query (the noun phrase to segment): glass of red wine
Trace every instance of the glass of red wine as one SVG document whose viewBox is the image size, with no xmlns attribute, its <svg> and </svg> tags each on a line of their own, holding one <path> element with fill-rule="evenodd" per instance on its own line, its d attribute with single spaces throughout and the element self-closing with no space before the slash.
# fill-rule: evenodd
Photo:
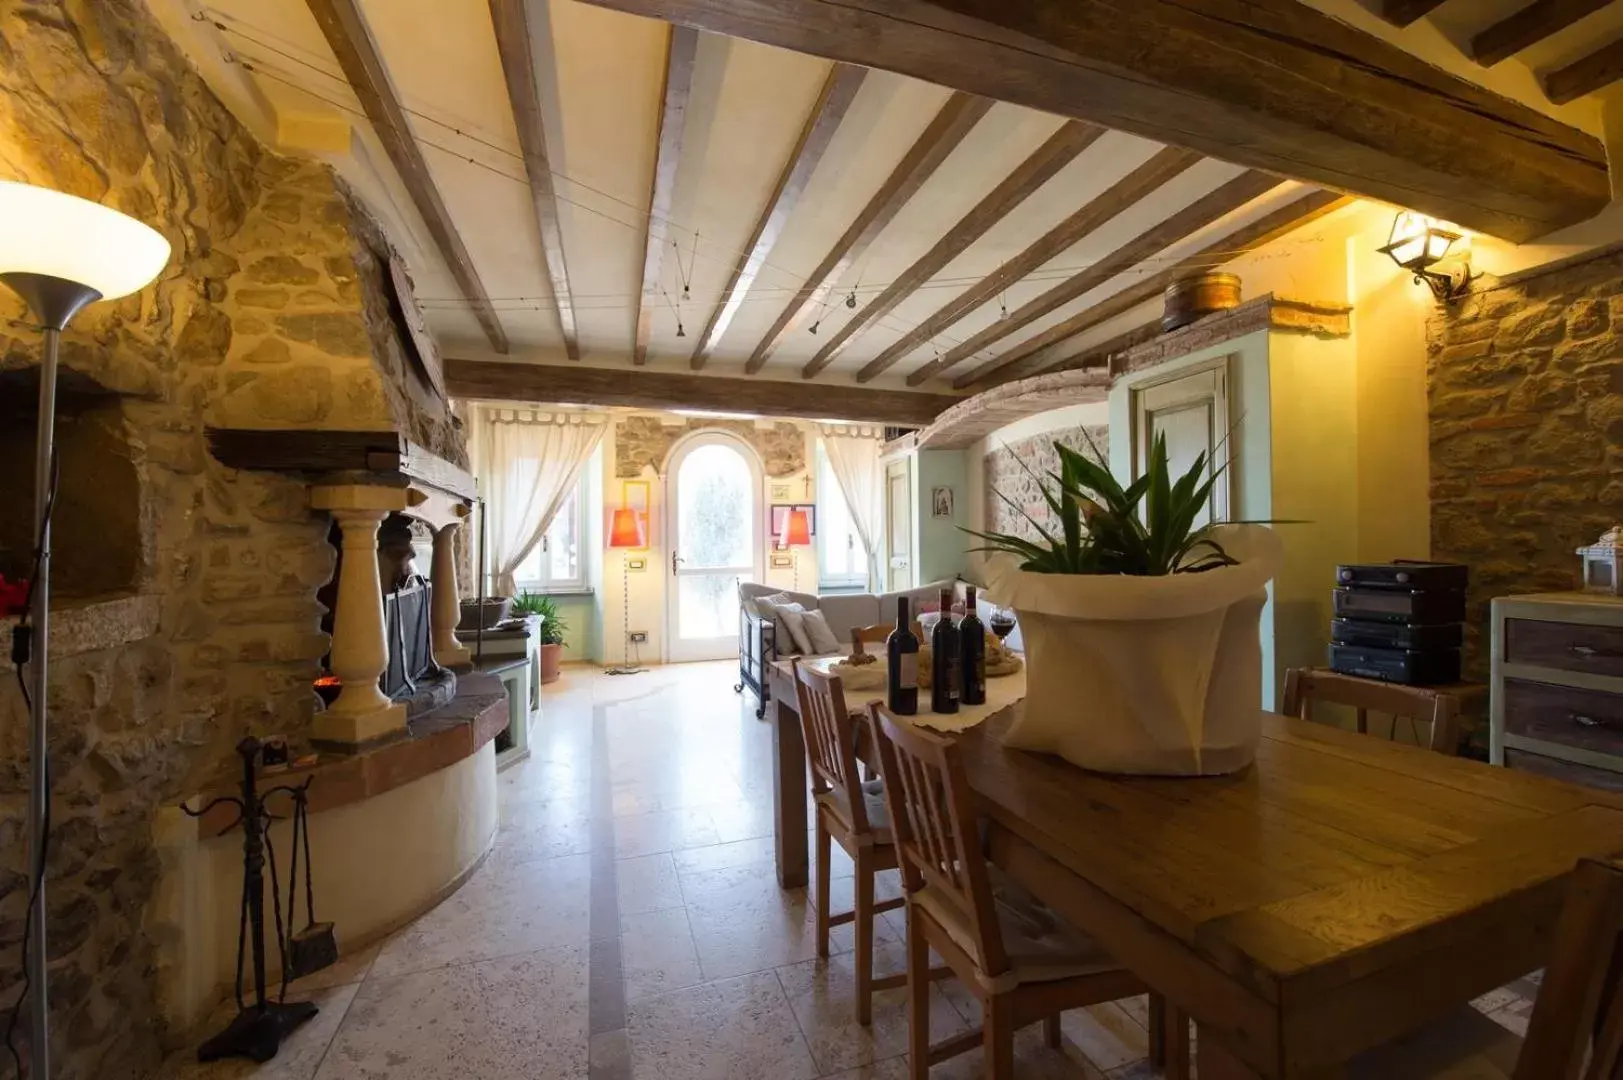
<svg viewBox="0 0 1623 1080">
<path fill-rule="evenodd" d="M 1014 630 L 1016 623 L 1014 615 L 1009 609 L 1000 606 L 995 608 L 988 621 L 988 626 L 1001 643 Z"/>
</svg>

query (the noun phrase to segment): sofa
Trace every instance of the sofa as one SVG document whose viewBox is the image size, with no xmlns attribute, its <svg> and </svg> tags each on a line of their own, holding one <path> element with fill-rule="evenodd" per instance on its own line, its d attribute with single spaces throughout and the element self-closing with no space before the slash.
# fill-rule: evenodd
<svg viewBox="0 0 1623 1080">
<path fill-rule="evenodd" d="M 808 610 L 819 610 L 843 648 L 849 647 L 851 629 L 895 621 L 898 597 L 907 596 L 915 614 L 923 604 L 937 604 L 941 589 L 951 586 L 956 597 L 962 598 L 965 583 L 941 581 L 907 590 L 876 595 L 869 593 L 837 593 L 822 595 L 795 592 L 757 583 L 740 583 L 740 636 L 739 647 L 740 683 L 734 687 L 736 693 L 749 689 L 758 697 L 757 718 L 763 717 L 769 700 L 767 669 L 775 660 L 798 654 L 793 642 L 779 641 L 775 621 L 771 614 L 760 611 L 755 604 L 757 598 L 782 593 Z M 992 606 L 979 598 L 976 607 L 983 622 L 990 618 Z M 1011 648 L 1018 648 L 1018 628 L 1008 640 Z"/>
</svg>

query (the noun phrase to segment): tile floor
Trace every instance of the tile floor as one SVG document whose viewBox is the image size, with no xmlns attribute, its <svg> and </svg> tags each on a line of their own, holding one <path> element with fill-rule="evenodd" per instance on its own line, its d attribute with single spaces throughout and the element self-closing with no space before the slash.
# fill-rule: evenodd
<svg viewBox="0 0 1623 1080">
<path fill-rule="evenodd" d="M 577 667 L 544 691 L 544 715 L 532 737 L 533 757 L 501 774 L 502 827 L 487 861 L 460 891 L 400 932 L 294 987 L 322 1007 L 269 1064 L 196 1064 L 190 1051 L 176 1054 L 159 1075 L 164 1080 L 440 1080 L 453 1077 L 480 1080 L 801 1080 L 898 1080 L 905 1076 L 905 991 L 878 994 L 872 1027 L 862 1029 L 852 1018 L 852 927 L 836 927 L 831 960 L 816 960 L 812 909 L 805 891 L 780 891 L 772 865 L 770 731 L 732 691 L 735 664 L 676 665 L 618 679 Z M 1016 1069 L 1035 1080 L 1148 1080 L 1144 1001 L 1140 998 L 1067 1013 L 1063 1053 L 1044 1048 L 1035 1028 L 1021 1033 Z M 938 1038 L 979 1022 L 975 1000 L 948 981 L 932 988 L 932 1035 Z M 1478 1000 L 1478 1007 L 1511 1029 L 1524 1030 L 1536 982 L 1526 980 Z M 877 927 L 879 972 L 903 970 L 901 912 L 890 912 Z M 831 884 L 835 911 L 849 908 L 851 866 L 836 849 Z M 937 1067 L 933 1077 L 978 1077 L 977 1052 Z M 897 895 L 898 881 L 881 881 L 880 896 Z"/>
</svg>

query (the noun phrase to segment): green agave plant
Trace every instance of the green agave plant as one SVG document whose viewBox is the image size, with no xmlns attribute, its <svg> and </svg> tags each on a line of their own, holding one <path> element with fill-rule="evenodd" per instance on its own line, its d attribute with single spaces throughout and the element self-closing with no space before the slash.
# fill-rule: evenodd
<svg viewBox="0 0 1623 1080">
<path fill-rule="evenodd" d="M 541 644 L 566 645 L 565 635 L 569 628 L 566 620 L 559 614 L 555 600 L 552 596 L 525 591 L 513 601 L 512 610 L 515 614 L 528 615 L 533 614 L 542 616 Z"/>
<path fill-rule="evenodd" d="M 1178 480 L 1172 480 L 1164 436 L 1156 435 L 1145 474 L 1125 488 L 1097 461 L 1056 441 L 1061 471 L 1049 474 L 1052 485 L 1037 476 L 1038 486 L 1061 527 L 1057 536 L 1001 492 L 996 493 L 1034 527 L 1043 542 L 1035 542 L 1016 535 L 963 530 L 987 542 L 975 551 L 1008 553 L 1022 559 L 1021 569 L 1035 573 L 1150 576 L 1200 572 L 1238 563 L 1209 535 L 1215 524 L 1194 525 L 1224 467 L 1207 472 L 1207 455 L 1202 452 Z M 1095 457 L 1103 457 L 1089 439 Z"/>
</svg>

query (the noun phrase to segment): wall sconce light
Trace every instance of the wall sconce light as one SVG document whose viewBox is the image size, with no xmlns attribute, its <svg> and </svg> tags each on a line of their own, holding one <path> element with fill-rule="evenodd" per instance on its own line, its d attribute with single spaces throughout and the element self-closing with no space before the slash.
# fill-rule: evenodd
<svg viewBox="0 0 1623 1080">
<path fill-rule="evenodd" d="M 1395 218 L 1388 244 L 1378 250 L 1390 256 L 1400 267 L 1413 273 L 1417 283 L 1425 282 L 1439 301 L 1448 302 L 1458 298 L 1465 290 L 1472 278 L 1467 252 L 1450 257 L 1450 250 L 1464 235 L 1458 230 L 1441 224 L 1432 217 L 1412 211 L 1400 211 Z"/>
</svg>

